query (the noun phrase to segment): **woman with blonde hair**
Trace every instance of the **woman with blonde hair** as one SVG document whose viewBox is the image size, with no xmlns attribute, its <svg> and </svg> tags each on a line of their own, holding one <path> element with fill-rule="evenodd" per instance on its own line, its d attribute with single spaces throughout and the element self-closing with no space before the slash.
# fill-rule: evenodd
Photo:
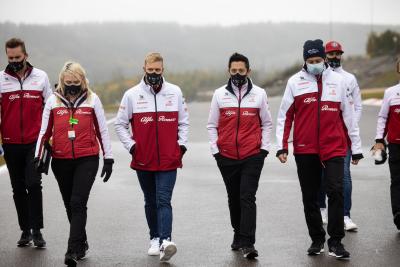
<svg viewBox="0 0 400 267">
<path fill-rule="evenodd" d="M 52 137 L 52 161 L 51 166 L 59 186 L 70 224 L 70 231 L 67 252 L 65 256 L 65 264 L 69 266 L 76 266 L 77 261 L 85 257 L 88 247 L 85 227 L 87 218 L 87 201 L 99 167 L 99 155 L 100 145 L 103 152 L 104 163 L 101 176 L 105 175 L 104 182 L 108 181 L 112 171 L 113 159 L 107 125 L 102 104 L 99 98 L 89 87 L 85 72 L 80 64 L 73 62 L 67 62 L 60 72 L 58 85 L 56 90 L 46 103 L 43 114 L 42 123 L 35 154 L 35 161 L 40 162 L 43 156 L 44 146 Z M 38 171 L 43 171 L 40 164 L 36 164 Z"/>
</svg>

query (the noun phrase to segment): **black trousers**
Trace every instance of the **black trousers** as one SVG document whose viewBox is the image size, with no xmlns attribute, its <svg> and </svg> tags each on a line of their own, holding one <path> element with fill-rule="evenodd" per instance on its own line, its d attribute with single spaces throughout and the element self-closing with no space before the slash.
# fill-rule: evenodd
<svg viewBox="0 0 400 267">
<path fill-rule="evenodd" d="M 17 212 L 19 225 L 21 230 L 39 229 L 43 228 L 43 213 L 42 196 L 41 175 L 35 171 L 33 162 L 36 143 L 30 144 L 3 144 L 4 156 L 9 173 L 13 192 L 13 197 Z"/>
<path fill-rule="evenodd" d="M 323 162 L 324 168 L 317 154 L 296 154 L 295 158 L 297 166 L 297 170 L 301 188 L 306 221 L 310 237 L 314 241 L 325 241 L 325 231 L 323 227 L 318 201 L 319 191 L 321 183 L 321 172 L 323 172 L 326 185 L 326 191 L 328 199 L 328 223 L 327 230 L 330 237 L 328 241 L 328 245 L 334 242 L 340 241 L 344 236 L 344 223 L 343 219 L 344 213 L 343 183 L 344 169 L 344 157 L 335 157 Z"/>
<path fill-rule="evenodd" d="M 235 160 L 222 157 L 217 160 L 217 164 L 222 175 L 226 187 L 228 198 L 228 203 L 229 207 L 231 224 L 233 228 L 235 235 L 239 237 L 239 241 L 243 247 L 248 247 L 254 245 L 255 241 L 256 223 L 256 194 L 261 173 L 264 163 L 265 156 L 261 155 L 256 155 L 242 160 Z"/>
<path fill-rule="evenodd" d="M 399 212 L 400 212 L 400 144 L 389 143 L 388 147 L 389 151 L 389 166 L 391 178 L 390 192 L 391 196 L 392 213 L 394 215 Z"/>
<path fill-rule="evenodd" d="M 81 252 L 84 248 L 84 244 L 87 239 L 86 231 L 87 213 L 87 204 L 90 192 L 98 170 L 99 164 L 99 156 L 91 156 L 74 159 L 52 159 L 51 167 L 58 183 L 70 224 L 70 231 L 68 243 L 68 249 L 74 252 Z"/>
</svg>

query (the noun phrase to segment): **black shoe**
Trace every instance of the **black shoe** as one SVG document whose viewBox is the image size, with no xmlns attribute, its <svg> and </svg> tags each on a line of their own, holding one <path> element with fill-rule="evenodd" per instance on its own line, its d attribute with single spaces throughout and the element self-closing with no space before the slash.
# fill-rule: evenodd
<svg viewBox="0 0 400 267">
<path fill-rule="evenodd" d="M 250 246 L 252 247 L 247 247 L 241 248 L 242 254 L 243 252 L 243 257 L 247 258 L 248 259 L 256 259 L 254 258 L 258 257 L 258 251 L 253 247 L 255 246 Z"/>
<path fill-rule="evenodd" d="M 400 229 L 400 212 L 397 212 L 394 216 L 394 223 L 399 231 Z"/>
<path fill-rule="evenodd" d="M 78 260 L 77 254 L 72 252 L 69 249 L 65 255 L 65 257 L 64 264 L 68 266 L 69 267 L 76 267 Z"/>
<path fill-rule="evenodd" d="M 231 245 L 231 249 L 234 251 L 236 251 L 240 250 L 241 247 L 240 242 L 239 236 L 238 234 L 234 234 L 234 236 L 233 241 Z"/>
<path fill-rule="evenodd" d="M 43 238 L 42 233 L 41 234 L 40 230 L 33 230 L 32 233 L 33 243 L 35 247 L 40 248 L 45 248 L 46 246 L 46 242 Z"/>
<path fill-rule="evenodd" d="M 17 243 L 17 245 L 20 247 L 29 246 L 31 243 L 32 239 L 32 235 L 30 230 L 26 231 L 24 231 L 22 232 L 20 240 Z"/>
<path fill-rule="evenodd" d="M 312 256 L 314 255 L 318 255 L 323 252 L 324 252 L 324 241 L 313 241 L 311 245 L 307 251 L 308 255 Z"/>
<path fill-rule="evenodd" d="M 350 259 L 350 253 L 347 251 L 345 249 L 342 243 L 339 241 L 340 242 L 335 242 L 335 243 L 329 246 L 329 256 L 332 256 L 337 258 L 338 259 L 346 260 Z"/>
<path fill-rule="evenodd" d="M 80 260 L 84 259 L 87 255 L 88 254 L 89 246 L 87 241 L 86 240 L 83 246 L 83 248 L 81 252 L 77 253 L 77 259 Z"/>
</svg>

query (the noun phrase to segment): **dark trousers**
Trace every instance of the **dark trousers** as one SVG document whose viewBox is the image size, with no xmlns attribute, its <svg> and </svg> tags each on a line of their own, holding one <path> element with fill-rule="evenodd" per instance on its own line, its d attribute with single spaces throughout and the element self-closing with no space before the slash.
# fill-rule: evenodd
<svg viewBox="0 0 400 267">
<path fill-rule="evenodd" d="M 86 227 L 87 215 L 87 204 L 91 188 L 95 180 L 99 165 L 99 160 L 98 156 L 92 156 L 75 159 L 52 159 L 51 167 L 58 183 L 70 224 L 70 231 L 68 243 L 68 249 L 74 252 L 81 252 L 84 248 L 84 244 L 87 239 L 85 227 Z"/>
<path fill-rule="evenodd" d="M 325 241 L 325 231 L 323 227 L 318 201 L 319 191 L 321 183 L 321 171 L 323 173 L 326 184 L 326 191 L 328 198 L 328 224 L 327 228 L 330 238 L 328 244 L 339 241 L 344 237 L 344 223 L 343 218 L 344 214 L 343 183 L 344 167 L 343 169 L 344 157 L 336 157 L 323 162 L 326 167 L 323 168 L 318 155 L 314 154 L 297 154 L 295 157 L 298 175 L 301 188 L 306 221 L 310 237 L 314 241 Z"/>
<path fill-rule="evenodd" d="M 400 212 L 400 144 L 389 143 L 388 147 L 389 151 L 389 166 L 391 178 L 390 190 L 391 198 L 392 211 L 393 215 Z"/>
<path fill-rule="evenodd" d="M 350 212 L 352 204 L 352 181 L 350 169 L 351 157 L 351 149 L 349 149 L 345 158 L 344 159 L 344 178 L 343 182 L 344 202 L 344 216 L 349 216 L 350 218 Z M 323 174 L 321 176 L 322 182 L 321 180 L 321 185 L 319 199 L 319 207 L 322 208 L 326 208 L 326 203 L 325 180 Z"/>
<path fill-rule="evenodd" d="M 177 173 L 177 170 L 167 171 L 145 171 L 137 170 L 137 174 L 141 188 L 144 194 L 146 219 L 150 230 L 150 239 L 156 238 L 160 238 L 160 245 L 164 239 L 171 239 L 173 218 L 171 202 L 173 190 L 175 185 Z"/>
<path fill-rule="evenodd" d="M 242 160 L 234 160 L 223 157 L 217 158 L 217 163 L 225 184 L 227 192 L 231 224 L 233 228 L 235 235 L 239 237 L 239 241 L 243 247 L 248 247 L 255 244 L 256 222 L 256 214 L 257 210 L 256 205 L 256 194 L 261 173 L 264 163 L 265 157 L 259 154 Z"/>
<path fill-rule="evenodd" d="M 9 173 L 13 192 L 13 197 L 17 212 L 19 225 L 21 230 L 39 229 L 43 228 L 43 217 L 42 196 L 41 175 L 35 171 L 33 162 L 36 143 L 31 144 L 3 144 L 4 156 Z"/>
</svg>

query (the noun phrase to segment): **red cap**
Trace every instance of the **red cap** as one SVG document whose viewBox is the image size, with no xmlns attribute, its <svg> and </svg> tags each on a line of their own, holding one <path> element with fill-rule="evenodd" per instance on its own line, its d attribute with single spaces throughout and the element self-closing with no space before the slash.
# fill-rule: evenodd
<svg viewBox="0 0 400 267">
<path fill-rule="evenodd" d="M 335 41 L 331 41 L 327 43 L 326 42 L 325 48 L 325 52 L 327 53 L 335 51 L 340 51 L 341 53 L 345 53 L 344 52 L 342 48 L 341 44 Z"/>
</svg>

